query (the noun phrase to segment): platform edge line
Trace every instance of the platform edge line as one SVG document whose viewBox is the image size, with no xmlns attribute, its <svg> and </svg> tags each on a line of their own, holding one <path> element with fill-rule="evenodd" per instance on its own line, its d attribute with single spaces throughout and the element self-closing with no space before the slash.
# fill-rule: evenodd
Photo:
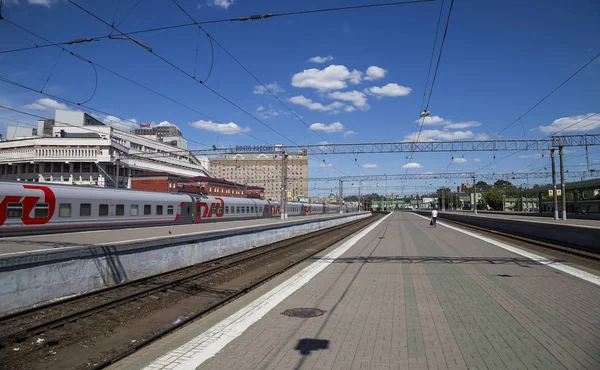
<svg viewBox="0 0 600 370">
<path fill-rule="evenodd" d="M 153 370 L 166 367 L 174 363 L 178 364 L 177 369 L 191 370 L 195 369 L 204 362 L 214 356 L 228 344 L 243 333 L 253 324 L 259 320 L 285 299 L 307 283 L 336 259 L 357 243 L 361 239 L 378 226 L 392 214 L 392 212 L 358 233 L 326 255 L 322 257 L 258 298 L 193 339 L 175 349 L 164 354 L 143 368 L 145 370 Z"/>
<path fill-rule="evenodd" d="M 565 265 L 559 262 L 555 262 L 546 258 L 530 252 L 525 251 L 516 247 L 466 230 L 443 223 L 437 222 L 437 224 L 451 229 L 487 242 L 491 244 L 527 258 L 539 263 L 584 280 L 595 285 L 600 286 L 600 277 L 598 276 L 570 266 Z M 429 218 L 415 213 L 412 213 L 419 217 L 429 220 Z"/>
</svg>

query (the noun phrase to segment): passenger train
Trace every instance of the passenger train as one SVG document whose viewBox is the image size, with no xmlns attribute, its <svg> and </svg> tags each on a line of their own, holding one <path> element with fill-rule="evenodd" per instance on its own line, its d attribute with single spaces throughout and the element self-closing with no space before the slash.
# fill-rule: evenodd
<svg viewBox="0 0 600 370">
<path fill-rule="evenodd" d="M 15 182 L 0 182 L 0 235 L 11 235 L 47 232 L 66 232 L 86 230 L 161 225 L 202 223 L 207 222 L 280 217 L 280 202 L 256 199 L 210 196 L 201 196 L 197 194 L 153 192 L 122 189 L 84 187 L 69 185 L 61 185 Z M 288 216 L 303 216 L 340 213 L 340 205 L 293 202 L 288 202 Z M 356 212 L 358 208 L 350 206 L 343 206 L 343 212 Z"/>
</svg>

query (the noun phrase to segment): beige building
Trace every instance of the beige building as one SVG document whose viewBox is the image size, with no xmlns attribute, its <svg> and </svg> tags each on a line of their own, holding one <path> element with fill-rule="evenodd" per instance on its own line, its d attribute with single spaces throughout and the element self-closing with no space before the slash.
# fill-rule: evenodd
<svg viewBox="0 0 600 370">
<path fill-rule="evenodd" d="M 210 159 L 211 172 L 215 178 L 223 178 L 227 180 L 251 186 L 257 186 L 265 188 L 265 199 L 280 200 L 282 182 L 281 177 L 282 167 L 282 159 L 280 153 L 266 153 L 264 154 L 228 154 L 218 158 L 214 158 Z M 294 200 L 308 195 L 308 159 L 306 155 L 290 155 L 288 158 L 288 198 Z"/>
</svg>

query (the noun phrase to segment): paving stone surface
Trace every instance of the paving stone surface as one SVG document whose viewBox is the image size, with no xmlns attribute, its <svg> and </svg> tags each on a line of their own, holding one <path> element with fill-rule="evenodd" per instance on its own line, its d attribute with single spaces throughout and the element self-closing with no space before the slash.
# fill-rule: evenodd
<svg viewBox="0 0 600 370">
<path fill-rule="evenodd" d="M 264 316 L 213 357 L 203 363 L 198 369 L 508 369 L 600 369 L 600 287 L 581 279 L 542 265 L 480 240 L 440 225 L 434 229 L 423 219 L 411 213 L 394 213 L 310 281 Z M 113 369 L 138 368 L 176 348 L 205 328 L 186 327 L 184 333 L 167 338 L 152 348 L 120 363 Z M 324 315 L 311 318 L 294 318 L 282 314 L 287 308 L 312 307 L 324 310 Z M 174 368 L 186 356 L 194 356 L 193 351 L 185 354 L 171 353 L 173 357 L 153 368 Z"/>
</svg>

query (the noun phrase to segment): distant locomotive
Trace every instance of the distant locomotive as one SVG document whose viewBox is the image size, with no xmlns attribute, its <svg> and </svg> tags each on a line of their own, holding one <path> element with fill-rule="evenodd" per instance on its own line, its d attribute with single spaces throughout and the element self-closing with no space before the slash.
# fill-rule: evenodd
<svg viewBox="0 0 600 370">
<path fill-rule="evenodd" d="M 0 235 L 83 230 L 177 224 L 188 224 L 208 222 L 280 217 L 280 202 L 255 199 L 207 196 L 178 193 L 168 193 L 106 188 L 83 187 L 68 185 L 46 185 L 18 182 L 0 182 Z M 288 202 L 288 216 L 303 216 L 340 213 L 340 205 L 297 202 Z M 344 205 L 343 212 L 357 212 L 357 207 Z"/>
</svg>

